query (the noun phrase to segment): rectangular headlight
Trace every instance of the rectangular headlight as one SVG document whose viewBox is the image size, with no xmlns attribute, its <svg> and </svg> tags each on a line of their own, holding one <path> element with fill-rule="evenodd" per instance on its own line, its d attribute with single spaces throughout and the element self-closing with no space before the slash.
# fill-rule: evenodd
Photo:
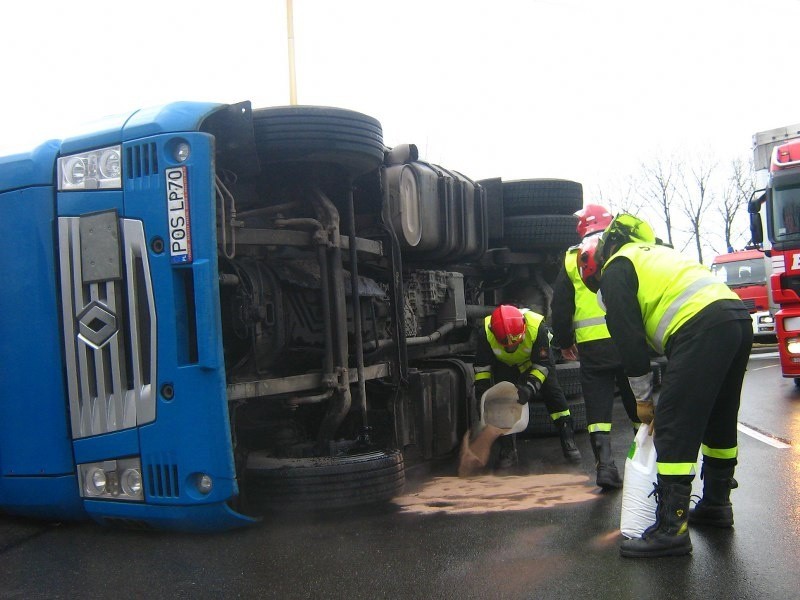
<svg viewBox="0 0 800 600">
<path fill-rule="evenodd" d="M 58 190 L 62 191 L 108 189 L 122 189 L 122 171 L 121 145 L 60 157 L 57 164 Z"/>
<path fill-rule="evenodd" d="M 144 501 L 141 461 L 138 457 L 128 458 L 81 464 L 77 465 L 81 496 L 85 498 L 136 501 Z"/>
</svg>

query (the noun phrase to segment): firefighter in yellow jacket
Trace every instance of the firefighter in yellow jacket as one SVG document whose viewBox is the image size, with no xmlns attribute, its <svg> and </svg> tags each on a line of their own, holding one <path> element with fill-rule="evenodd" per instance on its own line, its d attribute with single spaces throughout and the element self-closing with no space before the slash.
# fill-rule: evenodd
<svg viewBox="0 0 800 600">
<path fill-rule="evenodd" d="M 580 360 L 580 382 L 585 403 L 589 434 L 596 465 L 596 484 L 605 491 L 622 487 L 622 480 L 613 457 L 611 442 L 612 414 L 616 389 L 620 392 L 622 403 L 630 419 L 637 427 L 636 403 L 620 359 L 605 322 L 605 312 L 598 304 L 596 295 L 585 287 L 578 270 L 577 257 L 580 246 L 574 246 L 566 251 L 564 264 L 553 287 L 552 308 L 553 345 L 559 349 L 566 360 Z M 575 214 L 578 219 L 576 230 L 583 241 L 590 236 L 599 236 L 614 218 L 608 210 L 599 205 L 589 204 Z"/>
<path fill-rule="evenodd" d="M 527 309 L 519 309 L 510 305 L 500 305 L 483 322 L 478 328 L 477 334 L 478 340 L 474 365 L 475 375 L 475 394 L 478 402 L 485 391 L 498 381 L 509 381 L 517 386 L 519 404 L 525 404 L 539 397 L 543 400 L 559 433 L 564 457 L 573 462 L 580 462 L 580 453 L 574 441 L 572 420 L 566 399 L 557 379 L 551 353 L 548 332 L 543 322 L 543 316 Z M 514 437 L 502 436 L 499 441 L 500 447 L 496 468 L 507 468 L 514 465 L 517 460 Z"/>
<path fill-rule="evenodd" d="M 737 486 L 733 476 L 737 458 L 737 422 L 742 384 L 752 343 L 752 319 L 740 299 L 705 267 L 668 247 L 658 244 L 650 225 L 632 215 L 620 214 L 608 226 L 599 241 L 595 237 L 579 256 L 582 277 L 588 288 L 599 290 L 598 299 L 605 305 L 607 326 L 619 350 L 637 402 L 637 411 L 643 424 L 653 422 L 658 474 L 655 492 L 657 503 L 655 522 L 639 538 L 622 541 L 619 552 L 626 557 L 650 557 L 686 555 L 692 551 L 688 524 L 730 528 L 734 523 L 729 491 Z M 657 404 L 654 406 L 648 345 L 669 358 Z M 688 508 L 698 451 L 702 450 L 703 497 L 692 511 Z"/>
</svg>

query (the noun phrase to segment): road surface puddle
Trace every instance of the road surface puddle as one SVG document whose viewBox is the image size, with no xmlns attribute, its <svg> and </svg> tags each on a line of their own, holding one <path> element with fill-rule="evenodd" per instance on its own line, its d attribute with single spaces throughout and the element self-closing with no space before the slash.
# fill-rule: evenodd
<svg viewBox="0 0 800 600">
<path fill-rule="evenodd" d="M 486 475 L 470 478 L 448 477 L 438 477 L 426 482 L 412 493 L 398 497 L 393 501 L 405 512 L 419 513 L 480 514 L 491 512 L 545 508 L 593 500 L 598 497 L 587 476 L 571 474 L 539 474 L 541 475 L 501 476 Z"/>
</svg>

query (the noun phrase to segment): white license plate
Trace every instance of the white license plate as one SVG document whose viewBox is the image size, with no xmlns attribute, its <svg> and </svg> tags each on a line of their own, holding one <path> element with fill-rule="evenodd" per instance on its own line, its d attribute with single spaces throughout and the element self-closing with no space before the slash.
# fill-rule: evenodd
<svg viewBox="0 0 800 600">
<path fill-rule="evenodd" d="M 188 263 L 192 261 L 192 254 L 189 203 L 189 192 L 188 194 L 186 167 L 168 168 L 165 173 L 166 183 L 167 212 L 168 216 L 170 258 L 172 263 Z"/>
</svg>

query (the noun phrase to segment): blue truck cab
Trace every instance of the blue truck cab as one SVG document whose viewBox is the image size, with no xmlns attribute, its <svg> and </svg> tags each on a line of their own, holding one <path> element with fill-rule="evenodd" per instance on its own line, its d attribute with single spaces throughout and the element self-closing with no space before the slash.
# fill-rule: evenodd
<svg viewBox="0 0 800 600">
<path fill-rule="evenodd" d="M 96 518 L 193 529 L 227 527 L 252 520 L 233 511 L 226 501 L 237 493 L 226 398 L 220 328 L 213 192 L 213 138 L 198 127 L 219 105 L 183 103 L 106 120 L 86 134 L 44 143 L 29 153 L 0 159 L 0 236 L 8 280 L 0 295 L 3 332 L 0 348 L 0 378 L 4 387 L 0 431 L 0 500 L 9 512 L 53 519 Z"/>
</svg>

